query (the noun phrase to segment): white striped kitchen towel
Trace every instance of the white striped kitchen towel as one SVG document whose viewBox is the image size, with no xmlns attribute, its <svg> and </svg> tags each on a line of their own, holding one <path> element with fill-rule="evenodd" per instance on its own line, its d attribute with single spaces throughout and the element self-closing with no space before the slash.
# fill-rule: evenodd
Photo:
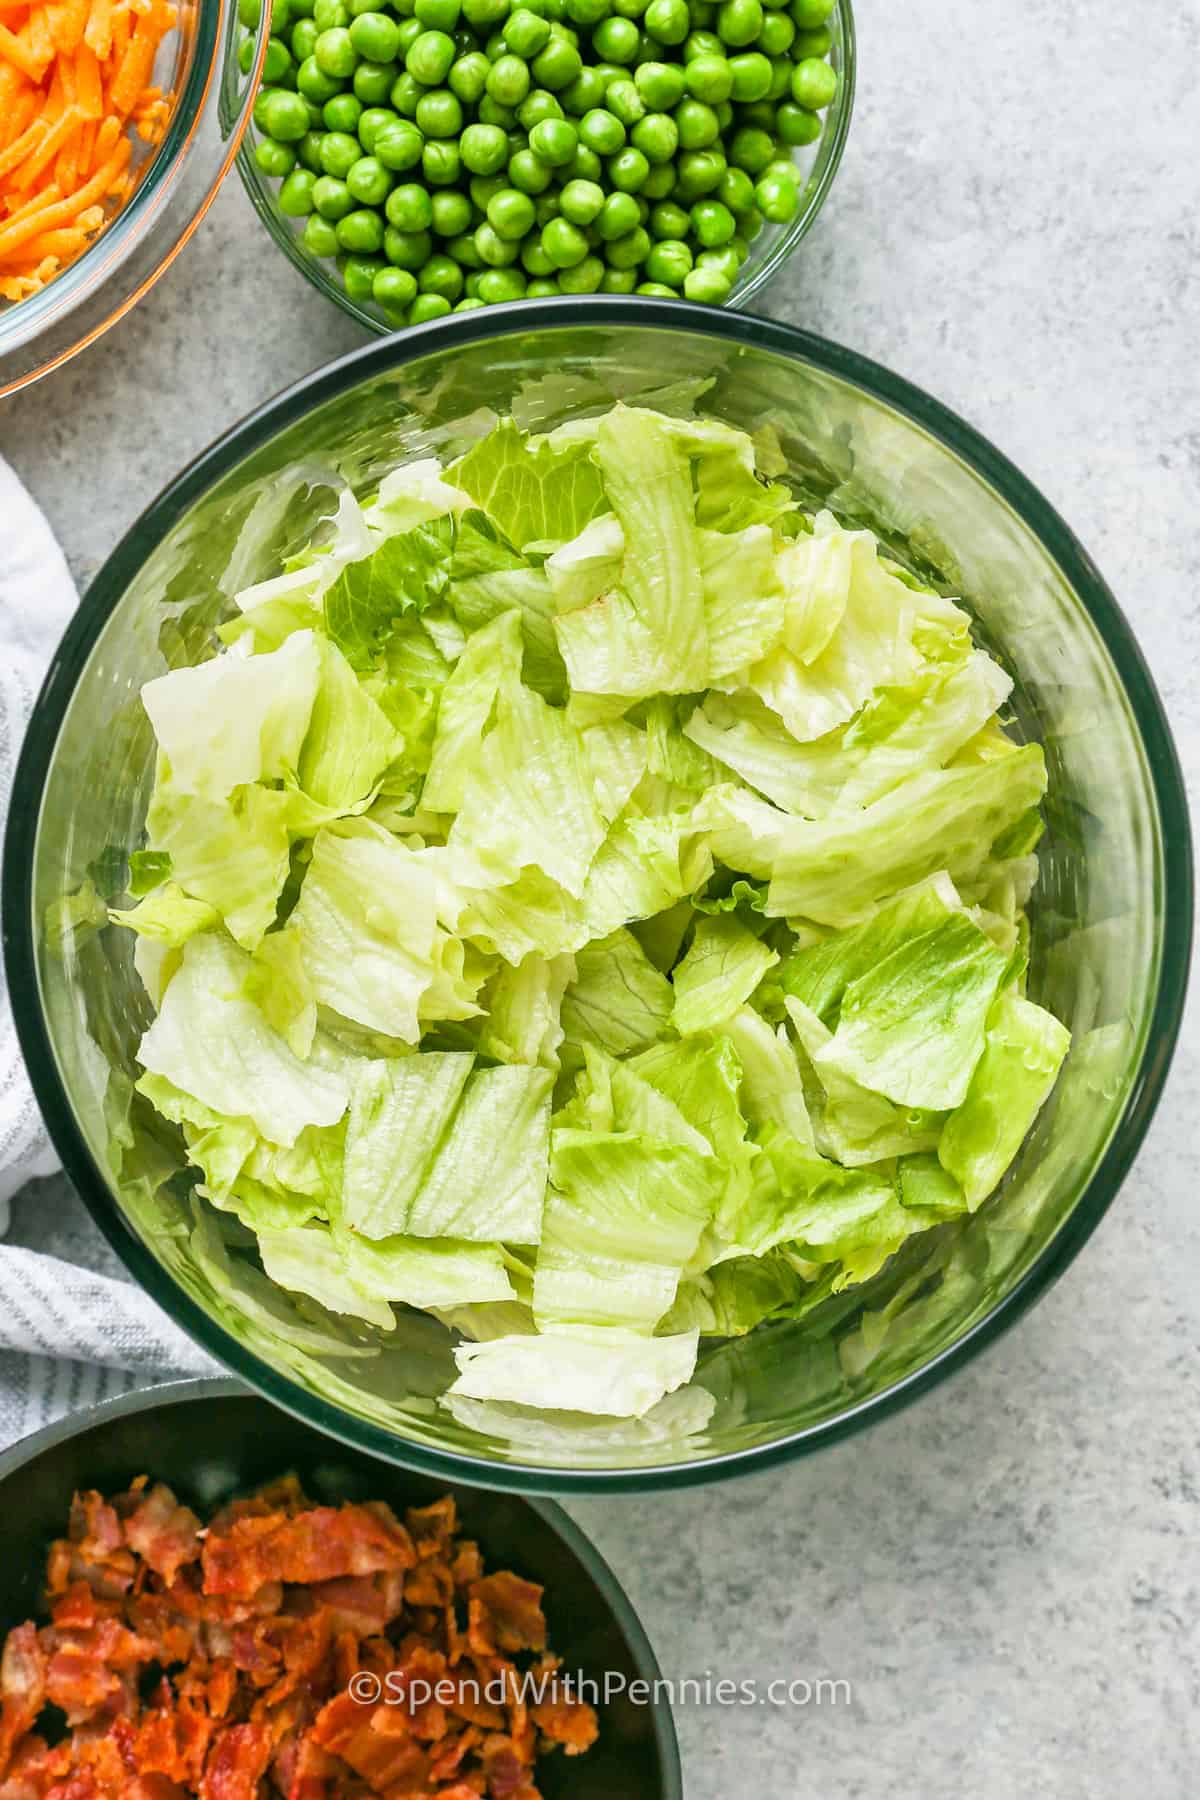
<svg viewBox="0 0 1200 1800">
<path fill-rule="evenodd" d="M 178 1373 L 212 1373 L 217 1367 L 133 1284 L 12 1244 L 0 1244 L 0 1447 L 54 1418 L 135 1386 Z M 48 662 L 78 601 L 65 559 L 43 515 L 9 466 L 0 458 L 0 833 L 7 817 L 18 749 Z M 0 966 L 0 1238 L 9 1230 L 9 1201 L 30 1179 L 50 1173 L 57 1165 L 19 1052 L 3 971 Z"/>
</svg>

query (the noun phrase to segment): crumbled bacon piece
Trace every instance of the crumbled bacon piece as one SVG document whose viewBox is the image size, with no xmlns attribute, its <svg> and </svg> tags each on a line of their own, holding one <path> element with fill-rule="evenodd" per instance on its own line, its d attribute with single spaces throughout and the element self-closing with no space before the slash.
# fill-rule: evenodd
<svg viewBox="0 0 1200 1800">
<path fill-rule="evenodd" d="M 207 1528 L 166 1486 L 140 1479 L 112 1501 L 88 1491 L 73 1502 L 67 1536 L 52 1545 L 47 1568 L 48 1625 L 26 1623 L 9 1634 L 0 1659 L 0 1800 L 540 1800 L 533 1773 L 538 1754 L 555 1745 L 574 1755 L 597 1735 L 592 1710 L 556 1691 L 528 1708 L 516 1656 L 545 1650 L 541 1589 L 511 1573 L 486 1574 L 477 1544 L 461 1538 L 452 1498 L 408 1510 L 403 1523 L 381 1502 L 311 1507 L 293 1476 L 260 1493 L 224 1506 Z M 36 1731 L 47 1704 L 67 1715 L 68 1735 L 52 1748 Z M 546 1654 L 531 1665 L 536 1676 L 558 1667 Z"/>
</svg>

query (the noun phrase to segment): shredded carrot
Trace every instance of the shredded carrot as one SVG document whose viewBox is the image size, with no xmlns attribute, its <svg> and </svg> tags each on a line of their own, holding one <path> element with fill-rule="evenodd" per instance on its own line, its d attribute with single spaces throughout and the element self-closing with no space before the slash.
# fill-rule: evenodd
<svg viewBox="0 0 1200 1800">
<path fill-rule="evenodd" d="M 132 150 L 135 142 L 160 143 L 175 99 L 150 81 L 162 38 L 175 26 L 177 12 L 169 0 L 0 0 L 0 301 L 16 302 L 29 296 L 83 252 L 132 191 L 138 177 Z"/>
</svg>

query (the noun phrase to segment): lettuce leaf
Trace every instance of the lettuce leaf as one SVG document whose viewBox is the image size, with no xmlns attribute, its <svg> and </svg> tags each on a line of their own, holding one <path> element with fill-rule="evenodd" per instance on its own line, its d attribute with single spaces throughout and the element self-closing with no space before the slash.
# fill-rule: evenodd
<svg viewBox="0 0 1200 1800">
<path fill-rule="evenodd" d="M 346 1139 L 341 1215 L 346 1227 L 368 1239 L 384 1239 L 404 1231 L 418 1196 L 461 1099 L 475 1059 L 470 1052 L 432 1052 L 386 1060 L 363 1060 L 357 1067 L 351 1097 Z"/>
<path fill-rule="evenodd" d="M 671 984 L 653 965 L 629 930 L 622 929 L 583 946 L 575 955 L 575 975 L 563 996 L 560 1019 L 567 1045 L 577 1049 L 590 1044 L 618 1057 L 658 1041 L 670 1019 L 673 1000 Z"/>
<path fill-rule="evenodd" d="M 557 445 L 543 439 L 534 442 L 509 418 L 504 418 L 447 471 L 455 486 L 466 491 L 516 549 L 549 540 L 560 542 L 576 537 L 592 519 L 607 510 L 604 487 L 586 443 Z"/>
<path fill-rule="evenodd" d="M 485 1343 L 460 1345 L 454 1353 L 459 1373 L 447 1396 L 515 1402 L 549 1409 L 624 1417 L 641 1417 L 663 1398 L 688 1382 L 695 1366 L 698 1337 L 694 1331 L 653 1338 L 618 1328 L 560 1326 L 534 1336 L 522 1334 Z"/>
<path fill-rule="evenodd" d="M 366 674 L 377 666 L 396 623 L 409 613 L 419 613 L 446 593 L 450 550 L 454 535 L 452 520 L 446 515 L 384 539 L 371 553 L 347 565 L 324 595 L 324 622 L 327 635 L 355 671 Z"/>
<path fill-rule="evenodd" d="M 552 1072 L 543 1068 L 514 1065 L 476 1070 L 468 1080 L 461 1100 L 399 1228 L 419 1237 L 458 1237 L 478 1241 L 533 1245 L 540 1240 L 547 1179 Z"/>
<path fill-rule="evenodd" d="M 779 957 L 732 914 L 698 918 L 691 945 L 673 974 L 674 1000 L 672 1021 L 680 1036 L 719 1027 L 744 1004 Z"/>
<path fill-rule="evenodd" d="M 999 996 L 988 1020 L 985 1049 L 976 1064 L 965 1097 L 947 1121 L 938 1146 L 938 1157 L 945 1170 L 959 1181 L 972 1212 L 995 1189 L 1017 1153 L 1055 1083 L 1070 1044 L 1070 1032 L 1051 1014 L 1009 989 Z"/>
</svg>

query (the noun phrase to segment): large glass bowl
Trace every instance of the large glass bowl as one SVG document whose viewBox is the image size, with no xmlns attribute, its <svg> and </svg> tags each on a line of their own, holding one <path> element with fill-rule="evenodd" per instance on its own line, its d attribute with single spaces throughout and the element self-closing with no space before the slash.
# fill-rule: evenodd
<svg viewBox="0 0 1200 1800">
<path fill-rule="evenodd" d="M 823 116 L 821 136 L 811 145 L 797 150 L 794 158 L 803 178 L 800 206 L 787 226 L 767 225 L 757 238 L 726 305 L 746 307 L 778 271 L 814 223 L 837 174 L 849 130 L 854 101 L 856 72 L 856 40 L 851 0 L 838 0 L 826 23 L 834 41 L 829 60 L 839 75 L 838 95 Z M 238 172 L 255 209 L 277 245 L 309 281 L 365 328 L 377 334 L 391 334 L 395 329 L 375 302 L 357 302 L 348 295 L 333 262 L 315 256 L 302 241 L 303 219 L 288 218 L 278 205 L 279 183 L 264 176 L 253 155 L 260 134 L 251 122 L 237 159 Z"/>
<path fill-rule="evenodd" d="M 162 274 L 195 231 L 232 163 L 247 122 L 268 42 L 267 8 L 255 36 L 250 73 L 242 74 L 237 59 L 240 31 L 235 0 L 179 0 L 177 27 L 165 36 L 154 65 L 153 81 L 176 99 L 162 139 L 153 149 L 134 136 L 136 184 L 130 197 L 86 251 L 35 295 L 16 303 L 0 302 L 0 399 L 24 386 L 70 359 L 123 317 Z"/>
<path fill-rule="evenodd" d="M 783 326 L 728 311 L 617 299 L 549 301 L 458 315 L 367 348 L 300 383 L 227 434 L 155 500 L 99 573 L 59 651 L 35 713 L 16 779 L 4 874 L 5 950 L 18 1027 L 40 1102 L 68 1172 L 129 1269 L 189 1332 L 271 1398 L 354 1445 L 441 1475 L 507 1487 L 561 1490 L 696 1482 L 813 1450 L 914 1397 L 1010 1325 L 1076 1254 L 1117 1192 L 1157 1103 L 1179 1024 L 1190 946 L 1192 878 L 1185 798 L 1167 723 L 1133 636 L 1098 572 L 1057 515 L 1004 458 L 934 400 L 855 354 Z M 280 1294 L 275 1322 L 259 1317 L 232 1337 L 212 1309 L 202 1242 L 192 1231 L 180 1143 L 126 1106 L 148 1005 L 130 962 L 130 934 L 115 928 L 64 930 L 59 900 L 88 878 L 111 889 L 142 828 L 153 746 L 138 694 L 143 681 L 195 658 L 240 588 L 275 571 L 307 538 L 343 484 L 368 491 L 398 460 L 460 451 L 488 406 L 537 427 L 695 377 L 704 410 L 750 430 L 772 426 L 797 493 L 871 527 L 916 574 L 967 601 L 983 638 L 1014 675 L 1017 730 L 1044 743 L 1050 780 L 1040 882 L 1032 908 L 1030 993 L 1070 1025 L 1074 1044 L 1057 1088 L 1001 1189 L 971 1220 L 941 1228 L 811 1329 L 788 1322 L 703 1348 L 696 1379 L 716 1400 L 705 1430 L 655 1441 L 618 1441 L 601 1429 L 531 1449 L 510 1435 L 485 1437 L 455 1422 L 436 1401 L 452 1372 L 450 1332 L 420 1314 L 404 1317 L 393 1347 L 370 1361 L 331 1360 L 313 1348 L 312 1311 Z"/>
</svg>

